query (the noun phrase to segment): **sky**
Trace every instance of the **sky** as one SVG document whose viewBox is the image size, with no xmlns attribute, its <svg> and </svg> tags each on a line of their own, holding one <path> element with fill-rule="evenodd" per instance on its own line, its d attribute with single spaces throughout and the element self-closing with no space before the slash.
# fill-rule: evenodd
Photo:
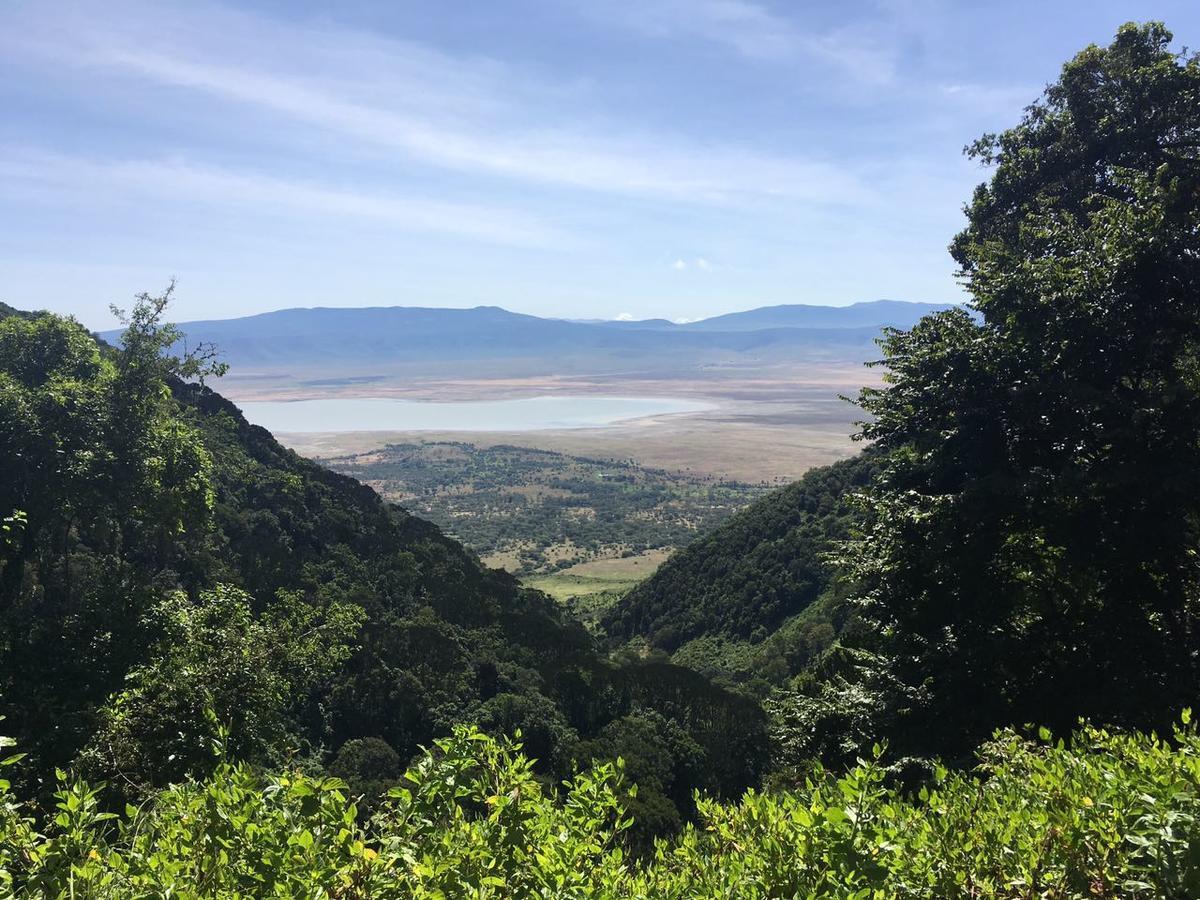
<svg viewBox="0 0 1200 900">
<path fill-rule="evenodd" d="M 988 173 L 961 153 L 978 135 L 1011 126 L 1070 56 L 1090 43 L 1106 43 L 1125 20 L 1162 19 L 1181 45 L 1200 45 L 1198 0 L 837 0 L 386 0 L 211 2 L 0 0 L 0 301 L 73 314 L 92 328 L 112 327 L 108 306 L 178 279 L 175 319 L 236 317 L 292 306 L 498 306 L 546 317 L 689 319 L 779 303 L 842 304 L 884 298 L 948 303 L 963 299 L 946 246 L 963 223 L 962 205 Z"/>
</svg>

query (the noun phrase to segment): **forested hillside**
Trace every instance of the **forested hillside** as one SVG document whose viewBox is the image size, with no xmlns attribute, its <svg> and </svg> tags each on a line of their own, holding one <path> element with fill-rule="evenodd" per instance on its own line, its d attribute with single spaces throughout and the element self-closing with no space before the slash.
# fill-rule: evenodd
<svg viewBox="0 0 1200 900">
<path fill-rule="evenodd" d="M 5 303 L 0 302 L 0 318 L 11 316 L 17 316 L 26 317 L 32 314 L 31 313 L 17 309 Z"/>
<path fill-rule="evenodd" d="M 802 671 L 775 670 L 793 677 L 789 689 L 771 697 L 779 760 L 850 759 L 883 737 L 902 755 L 966 760 L 996 727 L 1038 721 L 1066 731 L 1080 718 L 1160 730 L 1200 692 L 1200 567 L 1200 441 L 1200 306 L 1200 60 L 1171 53 L 1166 29 L 1152 25 L 1123 28 L 1111 46 L 1082 51 L 1016 128 L 980 139 L 968 154 L 995 170 L 967 207 L 968 224 L 951 245 L 978 316 L 957 309 L 928 316 L 909 331 L 890 330 L 881 343 L 884 384 L 861 391 L 862 437 L 871 444 L 873 474 L 830 550 L 855 626 Z M 811 551 L 787 552 L 788 578 L 772 563 L 779 536 L 769 527 L 748 547 L 735 526 L 771 509 L 769 501 L 719 531 L 629 597 L 607 620 L 617 639 L 638 635 L 704 670 L 745 668 L 746 652 L 729 659 L 729 639 L 750 636 L 779 583 L 817 586 Z M 811 499 L 803 483 L 777 497 L 798 519 Z M 712 579 L 729 568 L 739 576 L 710 594 Z"/>
<path fill-rule="evenodd" d="M 831 644 L 848 615 L 844 593 L 834 589 L 835 567 L 829 557 L 838 543 L 848 538 L 854 517 L 851 496 L 869 484 L 876 467 L 876 454 L 870 452 L 808 473 L 799 481 L 760 500 L 675 555 L 657 573 L 621 599 L 602 619 L 603 628 L 617 641 L 641 638 L 650 646 L 676 655 L 703 672 L 736 676 L 740 681 L 754 676 L 779 683 L 800 671 L 812 658 Z"/>
<path fill-rule="evenodd" d="M 1190 712 L 1200 685 L 1200 55 L 1176 53 L 1165 26 L 1123 26 L 1110 46 L 1085 48 L 1011 130 L 981 138 L 968 153 L 990 169 L 951 248 L 975 311 L 946 310 L 881 340 L 882 384 L 859 393 L 867 451 L 771 496 L 704 539 L 608 615 L 619 648 L 607 656 L 547 598 L 482 565 L 433 526 L 385 504 L 368 488 L 290 454 L 203 383 L 222 371 L 206 344 L 175 357 L 181 335 L 161 320 L 168 297 L 140 296 L 117 348 L 100 344 L 74 321 L 46 314 L 0 317 L 0 706 L 18 752 L 0 761 L 0 894 L 65 897 L 518 897 L 1189 898 L 1200 896 L 1200 746 Z"/>
<path fill-rule="evenodd" d="M 99 346 L 78 324 L 51 315 L 0 321 L 4 456 L 11 461 L 0 505 L 19 512 L 6 520 L 0 686 L 11 730 L 34 761 L 23 770 L 27 783 L 61 765 L 119 780 L 134 797 L 212 765 L 209 747 L 220 724 L 230 728 L 228 750 L 249 763 L 297 758 L 356 778 L 365 766 L 377 781 L 392 781 L 416 750 L 462 721 L 509 734 L 519 729 L 545 776 L 565 775 L 579 755 L 638 755 L 626 742 L 676 740 L 688 766 L 667 752 L 646 763 L 646 775 L 662 782 L 639 798 L 666 829 L 689 812 L 693 787 L 736 794 L 759 779 L 765 753 L 764 717 L 754 703 L 712 687 L 697 675 L 659 663 L 609 664 L 597 655 L 584 628 L 565 620 L 557 606 L 501 571 L 489 571 L 432 525 L 382 502 L 370 488 L 295 456 L 210 389 L 181 379 L 204 375 L 201 359 L 160 356 L 176 334 L 158 321 L 166 298 L 141 298 L 119 351 Z M 734 758 L 723 753 L 730 740 L 744 747 Z"/>
<path fill-rule="evenodd" d="M 1195 360 L 1200 341 L 1200 218 L 1198 145 L 1200 62 L 1171 53 L 1164 28 L 1125 27 L 1110 48 L 1089 48 L 1074 59 L 1017 128 L 976 142 L 969 154 L 996 171 L 967 207 L 968 225 L 951 246 L 979 315 L 955 310 L 929 315 L 909 331 L 891 330 L 881 343 L 884 385 L 861 391 L 862 437 L 871 444 L 870 470 L 851 506 L 835 486 L 837 514 L 813 517 L 813 491 L 827 475 L 817 474 L 759 504 L 690 549 L 611 611 L 605 623 L 618 642 L 637 637 L 702 671 L 787 686 L 766 700 L 775 718 L 777 760 L 850 759 L 884 736 L 900 754 L 969 760 L 972 749 L 998 726 L 1038 721 L 1065 731 L 1080 717 L 1160 730 L 1200 689 L 1195 633 L 1200 617 L 1198 443 L 1200 403 Z M 782 611 L 794 613 L 831 582 L 836 589 L 770 638 Z"/>
</svg>

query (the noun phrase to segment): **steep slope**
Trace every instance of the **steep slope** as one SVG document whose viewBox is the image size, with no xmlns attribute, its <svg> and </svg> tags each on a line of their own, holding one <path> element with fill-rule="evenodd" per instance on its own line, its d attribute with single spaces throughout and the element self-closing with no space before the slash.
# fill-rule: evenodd
<svg viewBox="0 0 1200 900">
<path fill-rule="evenodd" d="M 734 796 L 759 779 L 765 759 L 765 718 L 756 703 L 717 688 L 692 671 L 651 661 L 614 666 L 598 655 L 589 634 L 543 595 L 480 562 L 433 525 L 383 502 L 371 488 L 296 456 L 211 389 L 175 380 L 143 382 L 157 412 L 149 434 L 157 443 L 121 443 L 123 409 L 139 369 L 153 364 L 150 352 L 136 359 L 97 346 L 79 325 L 51 316 L 0 319 L 0 450 L 14 449 L 30 460 L 0 479 L 0 611 L 0 691 L 10 727 L 38 764 L 32 775 L 72 764 L 140 789 L 166 783 L 212 763 L 211 741 L 217 721 L 231 729 L 227 744 L 252 761 L 266 763 L 302 754 L 311 766 L 362 758 L 363 742 L 402 761 L 459 723 L 473 722 L 496 732 L 522 731 L 526 747 L 547 777 L 563 776 L 591 739 L 655 710 L 687 735 L 703 761 L 673 795 L 687 799 L 698 786 Z M 74 487 L 64 494 L 46 466 L 62 461 Z M 13 510 L 28 513 L 28 526 L 9 530 Z M 687 814 L 659 794 L 672 822 Z M 180 483 L 187 492 L 160 489 Z"/>
<path fill-rule="evenodd" d="M 763 498 L 678 553 L 610 610 L 601 623 L 610 636 L 618 640 L 640 639 L 703 671 L 747 676 L 755 669 L 777 679 L 792 673 L 831 640 L 833 628 L 841 623 L 836 594 L 831 589 L 832 570 L 824 556 L 834 540 L 846 537 L 851 519 L 847 495 L 871 481 L 875 456 L 869 451 L 851 459 L 810 471 L 802 479 Z"/>
<path fill-rule="evenodd" d="M 209 390 L 183 385 L 179 396 L 194 410 L 218 465 L 217 537 L 212 580 L 233 581 L 260 598 L 284 588 L 328 595 L 331 584 L 367 611 L 358 649 L 318 704 L 329 709 L 321 739 L 332 748 L 362 737 L 382 737 L 405 758 L 459 722 L 476 722 L 504 732 L 522 729 L 528 749 L 550 768 L 567 764 L 575 743 L 642 707 L 659 708 L 676 719 L 709 751 L 744 728 L 750 736 L 744 757 L 732 765 L 714 765 L 712 785 L 734 793 L 754 780 L 761 714 L 755 705 L 710 686 L 681 669 L 643 663 L 614 668 L 597 657 L 588 634 L 542 594 L 524 589 L 504 571 L 488 570 L 433 525 L 381 501 L 371 488 L 322 468 L 281 447 L 264 429 L 248 424 L 232 404 Z"/>
</svg>

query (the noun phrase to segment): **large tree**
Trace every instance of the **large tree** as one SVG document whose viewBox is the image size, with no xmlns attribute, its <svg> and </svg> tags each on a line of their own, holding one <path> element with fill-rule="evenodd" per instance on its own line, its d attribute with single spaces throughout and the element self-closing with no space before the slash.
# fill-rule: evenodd
<svg viewBox="0 0 1200 900">
<path fill-rule="evenodd" d="M 47 314 L 0 316 L 0 513 L 5 525 L 0 541 L 0 697 L 21 733 L 37 735 L 48 762 L 63 763 L 92 727 L 91 712 L 121 680 L 144 646 L 143 615 L 162 593 L 160 580 L 173 585 L 186 542 L 204 540 L 213 502 L 211 460 L 198 431 L 180 417 L 170 384 L 221 372 L 208 347 L 180 356 L 170 353 L 180 334 L 161 319 L 172 292 L 158 296 L 138 295 L 119 348 L 103 347 L 75 320 Z"/>
<path fill-rule="evenodd" d="M 868 527 L 849 553 L 864 586 L 864 611 L 877 625 L 903 701 L 895 736 L 912 747 L 953 752 L 1000 724 L 1038 721 L 1064 728 L 1078 716 L 1155 725 L 1173 709 L 1195 702 L 1200 676 L 1200 57 L 1176 53 L 1162 24 L 1124 25 L 1110 47 L 1089 47 L 1073 59 L 1014 129 L 981 138 L 967 152 L 994 170 L 966 208 L 968 224 L 951 246 L 975 310 L 942 313 L 884 339 L 885 385 L 863 391 L 859 403 L 873 417 L 862 433 L 888 453 L 889 464 L 869 497 Z"/>
</svg>

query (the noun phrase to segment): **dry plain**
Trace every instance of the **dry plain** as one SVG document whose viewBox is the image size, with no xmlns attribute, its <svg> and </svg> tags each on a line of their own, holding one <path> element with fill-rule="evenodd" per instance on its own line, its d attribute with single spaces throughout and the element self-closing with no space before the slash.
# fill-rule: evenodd
<svg viewBox="0 0 1200 900">
<path fill-rule="evenodd" d="M 614 376 L 473 380 L 383 380 L 365 384 L 343 384 L 319 390 L 262 379 L 232 379 L 222 384 L 222 391 L 236 400 L 294 400 L 321 397 L 393 397 L 398 399 L 438 401 L 503 399 L 543 395 L 597 395 L 674 397 L 704 400 L 714 407 L 701 412 L 636 419 L 601 427 L 524 431 L 418 431 L 286 432 L 275 435 L 285 444 L 305 456 L 330 457 L 361 453 L 387 444 L 414 441 L 466 441 L 482 447 L 505 444 L 600 458 L 632 459 L 645 466 L 753 482 L 787 482 L 809 470 L 855 453 L 857 446 L 850 438 L 860 411 L 838 395 L 854 394 L 861 384 L 874 381 L 871 371 L 858 364 L 754 374 L 750 378 L 726 372 L 712 377 L 659 379 Z"/>
</svg>

